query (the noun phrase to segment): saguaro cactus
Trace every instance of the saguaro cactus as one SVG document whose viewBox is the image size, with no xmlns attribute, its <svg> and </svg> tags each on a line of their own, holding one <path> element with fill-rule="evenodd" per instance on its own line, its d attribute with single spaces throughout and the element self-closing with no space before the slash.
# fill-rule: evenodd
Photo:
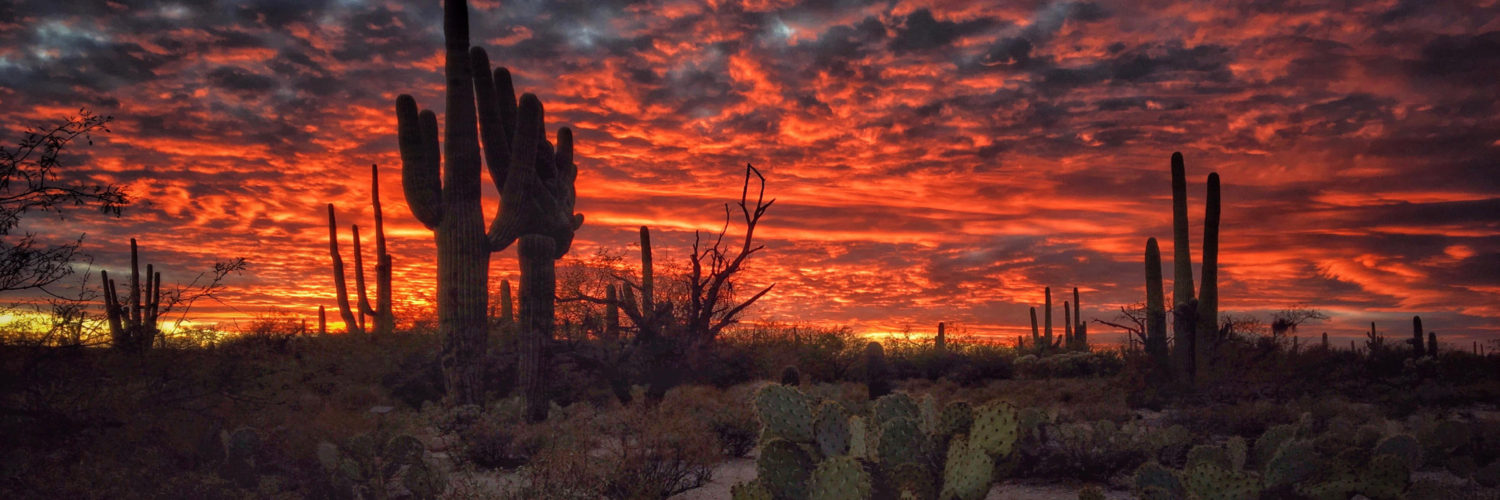
<svg viewBox="0 0 1500 500">
<path fill-rule="evenodd" d="M 613 284 L 606 285 L 606 306 L 604 334 L 607 339 L 612 340 L 618 339 L 620 334 L 620 313 L 616 289 Z"/>
<path fill-rule="evenodd" d="M 121 350 L 140 353 L 150 349 L 159 330 L 157 325 L 160 302 L 160 273 L 155 271 L 153 265 L 148 264 L 146 270 L 146 280 L 143 288 L 141 283 L 137 242 L 133 237 L 130 241 L 131 259 L 131 278 L 128 302 L 121 302 L 115 282 L 109 278 L 107 271 L 101 271 L 107 320 L 110 330 L 113 347 Z"/>
<path fill-rule="evenodd" d="M 640 312 L 648 318 L 654 317 L 655 306 L 654 295 L 654 278 L 653 255 L 649 227 L 642 225 L 639 230 L 641 249 L 642 272 L 641 281 L 641 297 Z"/>
<path fill-rule="evenodd" d="M 517 243 L 522 277 L 521 288 L 519 376 L 530 420 L 545 419 L 547 406 L 541 384 L 541 346 L 553 330 L 554 261 L 566 253 L 583 216 L 572 212 L 575 203 L 572 134 L 568 128 L 558 130 L 556 150 L 545 138 L 543 107 L 537 96 L 525 94 L 517 106 L 509 72 L 503 67 L 492 72 L 484 49 L 469 46 L 467 1 L 447 0 L 444 7 L 446 98 L 445 134 L 440 154 L 436 115 L 430 110 L 420 111 L 411 95 L 398 96 L 396 106 L 405 195 L 415 217 L 434 232 L 438 255 L 438 317 L 443 340 L 442 364 L 451 402 L 459 404 L 482 403 L 482 360 L 487 340 L 487 286 L 489 255 Z M 501 197 L 500 210 L 486 233 L 480 193 L 481 156 Z"/>
<path fill-rule="evenodd" d="M 1413 316 L 1413 338 L 1407 342 L 1413 346 L 1413 358 L 1420 358 L 1424 353 L 1423 330 L 1420 316 Z"/>
<path fill-rule="evenodd" d="M 502 280 L 500 298 L 500 319 L 503 323 L 508 325 L 514 322 L 513 301 L 510 282 L 507 280 Z"/>
<path fill-rule="evenodd" d="M 892 388 L 889 378 L 890 373 L 881 344 L 872 341 L 867 344 L 865 351 L 865 374 L 868 399 L 873 401 L 891 392 Z"/>
<path fill-rule="evenodd" d="M 1074 286 L 1073 291 L 1073 321 L 1075 321 L 1073 336 L 1075 344 L 1074 349 L 1085 351 L 1089 350 L 1087 338 L 1087 322 L 1082 318 L 1081 311 L 1081 301 L 1078 289 Z"/>
<path fill-rule="evenodd" d="M 358 282 L 358 300 L 361 313 L 373 317 L 374 323 L 374 332 L 378 334 L 390 334 L 394 328 L 394 319 L 392 309 L 392 258 L 386 251 L 386 244 L 383 223 L 383 214 L 379 196 L 378 165 L 371 164 L 371 193 L 374 216 L 376 245 L 376 304 L 372 307 L 365 292 L 364 279 L 361 262 L 357 226 L 355 232 L 356 267 L 359 271 Z"/>
<path fill-rule="evenodd" d="M 1217 276 L 1218 242 L 1220 214 L 1220 181 L 1217 173 L 1210 173 L 1207 180 L 1207 187 L 1202 254 L 1201 282 L 1199 292 L 1196 352 L 1197 352 L 1196 365 L 1202 367 L 1207 366 L 1216 347 L 1218 327 L 1217 316 Z"/>
<path fill-rule="evenodd" d="M 1073 349 L 1074 347 L 1073 327 L 1072 308 L 1070 302 L 1066 301 L 1064 303 L 1064 328 L 1065 326 L 1064 346 L 1068 349 Z"/>
<path fill-rule="evenodd" d="M 1164 304 L 1164 295 L 1160 252 L 1156 238 L 1148 238 L 1145 251 L 1146 295 L 1146 329 L 1145 348 L 1156 361 L 1158 367 L 1168 367 L 1168 353 L 1166 329 L 1166 310 Z"/>
<path fill-rule="evenodd" d="M 1032 343 L 1033 347 L 1041 346 L 1041 339 L 1038 327 L 1038 321 L 1036 308 L 1034 306 L 1029 308 L 1032 334 Z"/>
<path fill-rule="evenodd" d="M 341 317 L 346 325 L 346 332 L 356 334 L 363 334 L 355 315 L 348 296 L 345 269 L 338 246 L 337 235 L 337 224 L 333 204 L 327 204 L 329 236 L 329 245 L 332 261 L 336 298 Z"/>
<path fill-rule="evenodd" d="M 392 299 L 391 256 L 387 254 L 383 224 L 383 213 L 379 197 L 378 166 L 371 164 L 371 189 L 375 224 L 376 254 L 376 302 L 372 307 L 367 292 L 359 225 L 352 225 L 355 267 L 356 299 L 352 306 L 347 295 L 343 265 L 337 245 L 336 223 L 332 204 L 328 204 L 330 249 L 333 257 L 336 293 L 341 312 L 350 332 L 362 333 L 366 331 L 365 316 L 373 317 L 373 332 L 380 334 L 390 334 L 394 327 L 394 319 L 391 307 Z M 351 309 L 358 307 L 358 314 L 354 314 Z"/>
<path fill-rule="evenodd" d="M 1050 291 L 1050 287 L 1044 287 L 1044 329 L 1043 340 L 1045 348 L 1050 348 L 1053 346 L 1052 313 L 1052 304 Z"/>
<path fill-rule="evenodd" d="M 940 353 L 944 352 L 946 350 L 945 327 L 945 322 L 939 322 L 937 334 L 935 338 L 935 350 Z"/>
</svg>

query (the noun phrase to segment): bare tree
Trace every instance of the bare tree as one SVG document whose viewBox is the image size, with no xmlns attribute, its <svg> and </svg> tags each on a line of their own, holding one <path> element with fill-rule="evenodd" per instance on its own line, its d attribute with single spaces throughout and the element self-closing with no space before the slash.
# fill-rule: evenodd
<svg viewBox="0 0 1500 500">
<path fill-rule="evenodd" d="M 1315 309 L 1310 308 L 1302 304 L 1297 304 L 1273 314 L 1270 328 L 1273 337 L 1280 337 L 1288 333 L 1296 333 L 1298 326 L 1309 321 L 1330 319 L 1327 315 Z"/>
<path fill-rule="evenodd" d="M 118 216 L 128 200 L 120 185 L 79 183 L 66 180 L 55 171 L 61 164 L 59 157 L 66 146 L 80 137 L 92 145 L 91 132 L 109 132 L 107 125 L 113 117 L 96 115 L 81 109 L 78 114 L 51 128 L 29 128 L 15 150 L 0 146 L 0 292 L 19 290 L 38 289 L 47 292 L 46 287 L 59 281 L 73 272 L 72 263 L 80 257 L 81 236 L 72 242 L 49 246 L 38 243 L 35 234 L 29 233 L 11 239 L 10 232 L 16 228 L 25 214 L 36 211 L 57 213 L 60 217 L 68 207 L 90 207 L 108 215 Z"/>
<path fill-rule="evenodd" d="M 770 291 L 775 284 L 767 286 L 743 301 L 735 301 L 734 278 L 747 258 L 764 249 L 764 245 L 753 245 L 754 231 L 766 211 L 776 200 L 765 201 L 765 178 L 754 166 L 747 164 L 738 207 L 746 227 L 742 243 L 738 251 L 731 253 L 724 241 L 731 222 L 731 210 L 729 204 L 725 203 L 725 224 L 711 245 L 704 247 L 700 232 L 695 232 L 690 274 L 688 278 L 689 296 L 687 316 L 687 331 L 698 341 L 712 341 L 721 330 L 737 321 L 739 314 Z M 752 174 L 759 183 L 757 198 L 753 208 L 748 204 L 748 191 Z"/>
<path fill-rule="evenodd" d="M 592 367 L 615 383 L 630 369 L 622 366 L 628 359 L 640 367 L 646 386 L 648 399 L 658 402 L 667 390 L 679 383 L 694 353 L 712 344 L 720 331 L 736 322 L 746 309 L 768 293 L 775 285 L 766 286 L 740 301 L 736 288 L 736 277 L 744 268 L 744 262 L 765 247 L 754 243 L 755 230 L 774 200 L 765 200 L 765 178 L 754 166 L 747 164 L 740 199 L 736 205 L 746 229 L 737 249 L 727 242 L 733 215 L 730 203 L 725 204 L 725 225 L 709 244 L 700 232 L 695 234 L 689 266 L 683 281 L 685 295 L 661 301 L 647 270 L 643 269 L 639 282 L 621 272 L 613 272 L 613 280 L 622 283 L 622 296 L 592 297 L 575 283 L 571 296 L 559 298 L 559 302 L 585 302 L 615 307 L 635 328 L 635 334 L 628 339 L 620 339 L 620 349 L 589 354 L 573 353 L 579 362 Z M 748 193 L 753 178 L 758 185 L 756 202 L 750 202 Z M 627 390 L 619 395 L 622 401 L 629 400 L 628 385 Z M 639 304 L 632 297 L 637 290 L 643 298 Z M 643 255 L 651 255 L 645 248 L 643 238 Z"/>
<path fill-rule="evenodd" d="M 1146 307 L 1144 302 L 1139 302 L 1119 307 L 1119 313 L 1110 321 L 1094 319 L 1094 322 L 1119 329 L 1125 331 L 1132 344 L 1137 340 L 1144 345 L 1146 338 Z"/>
</svg>

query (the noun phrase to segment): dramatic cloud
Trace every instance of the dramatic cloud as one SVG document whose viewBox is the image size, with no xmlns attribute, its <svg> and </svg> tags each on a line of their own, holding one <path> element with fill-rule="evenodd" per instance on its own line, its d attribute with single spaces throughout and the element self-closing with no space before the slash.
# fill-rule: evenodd
<svg viewBox="0 0 1500 500">
<path fill-rule="evenodd" d="M 1302 303 L 1334 316 L 1312 329 L 1354 339 L 1372 319 L 1398 332 L 1412 314 L 1455 343 L 1500 337 L 1500 333 L 1500 1 L 1258 2 L 1029 2 L 789 0 L 739 2 L 653 1 L 472 2 L 474 40 L 514 73 L 519 89 L 542 96 L 551 124 L 577 130 L 580 209 L 589 219 L 573 249 L 575 257 L 628 249 L 640 224 L 652 226 L 668 259 L 682 260 L 694 230 L 717 231 L 747 162 L 764 170 L 776 203 L 757 236 L 768 246 L 746 274 L 752 284 L 778 283 L 753 317 L 850 325 L 861 331 L 931 330 L 937 321 L 958 322 L 970 333 L 1011 336 L 1028 328 L 1027 307 L 1041 303 L 1043 287 L 1082 290 L 1085 317 L 1110 319 L 1119 306 L 1142 300 L 1144 241 L 1157 236 L 1171 258 L 1168 155 L 1180 150 L 1187 158 L 1195 251 L 1199 251 L 1205 176 L 1216 171 L 1223 177 L 1221 308 L 1258 315 Z M 0 5 L 0 122 L 12 142 L 25 125 L 49 123 L 81 107 L 117 117 L 111 132 L 70 149 L 69 176 L 126 184 L 136 202 L 121 219 L 32 217 L 24 229 L 55 240 L 79 236 L 108 269 L 125 264 L 124 241 L 138 236 L 150 261 L 164 264 L 169 281 L 187 281 L 219 259 L 244 255 L 253 265 L 206 318 L 245 318 L 277 305 L 302 315 L 333 303 L 323 205 L 336 204 L 349 252 L 347 224 L 371 225 L 367 168 L 378 163 L 400 300 L 431 300 L 433 250 L 430 234 L 410 216 L 401 194 L 393 112 L 394 96 L 408 92 L 441 115 L 441 5 L 435 1 L 22 1 Z M 515 276 L 513 253 L 497 254 L 493 275 Z"/>
</svg>

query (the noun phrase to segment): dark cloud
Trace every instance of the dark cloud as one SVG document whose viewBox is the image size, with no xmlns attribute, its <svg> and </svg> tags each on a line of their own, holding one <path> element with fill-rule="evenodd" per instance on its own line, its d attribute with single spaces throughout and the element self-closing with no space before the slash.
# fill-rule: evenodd
<svg viewBox="0 0 1500 500">
<path fill-rule="evenodd" d="M 1486 33 L 1460 36 L 1446 35 L 1438 36 L 1422 48 L 1420 58 L 1414 63 L 1413 68 L 1418 76 L 1435 79 L 1451 80 L 1460 83 L 1488 87 L 1492 92 L 1500 86 L 1500 54 L 1500 30 Z"/>
<path fill-rule="evenodd" d="M 980 19 L 961 21 L 937 21 L 929 9 L 923 8 L 901 18 L 895 27 L 895 36 L 891 41 L 890 48 L 898 54 L 907 52 L 924 51 L 945 47 L 962 37 L 982 31 L 996 24 L 992 19 Z"/>
</svg>

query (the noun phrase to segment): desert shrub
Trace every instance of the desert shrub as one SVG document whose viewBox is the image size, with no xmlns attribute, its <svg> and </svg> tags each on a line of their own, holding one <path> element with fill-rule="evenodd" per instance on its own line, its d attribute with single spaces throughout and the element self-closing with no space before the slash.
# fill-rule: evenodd
<svg viewBox="0 0 1500 500">
<path fill-rule="evenodd" d="M 706 426 L 713 434 L 721 452 L 727 457 L 744 457 L 755 446 L 760 430 L 753 409 L 751 385 L 744 385 L 725 390 L 720 390 L 704 386 L 685 386 L 676 388 L 668 393 L 661 404 L 662 411 L 673 414 L 689 416 Z"/>
<path fill-rule="evenodd" d="M 694 416 L 665 405 L 653 409 L 638 405 L 613 414 L 606 420 L 603 446 L 608 473 L 602 493 L 605 498 L 617 499 L 664 498 L 705 485 L 721 455 L 718 443 L 707 424 Z"/>
<path fill-rule="evenodd" d="M 761 365 L 751 351 L 734 342 L 717 342 L 709 348 L 700 350 L 700 355 L 706 358 L 695 364 L 702 369 L 696 376 L 701 382 L 707 383 L 719 388 L 725 388 L 750 382 L 760 377 Z"/>
<path fill-rule="evenodd" d="M 991 344 L 982 344 L 962 343 L 957 346 L 958 351 L 953 357 L 953 363 L 943 376 L 966 387 L 972 387 L 989 380 L 1011 379 L 1015 376 L 1014 351 Z"/>
<path fill-rule="evenodd" d="M 1130 424 L 1122 427 L 1108 420 L 1090 422 L 1067 423 L 1048 426 L 1047 431 L 1048 440 L 1042 443 L 1032 459 L 1030 474 L 1048 477 L 1062 476 L 1102 482 L 1118 474 L 1133 470 L 1150 457 L 1152 449 L 1145 432 Z"/>
<path fill-rule="evenodd" d="M 405 356 L 392 371 L 381 377 L 381 385 L 398 400 L 411 408 L 420 408 L 424 402 L 440 402 L 445 392 L 441 368 L 436 351 L 418 351 Z"/>
<path fill-rule="evenodd" d="M 1124 365 L 1120 355 L 1113 351 L 1092 351 L 1088 352 L 1070 352 L 1040 357 L 1030 354 L 1019 357 L 1015 362 L 1015 369 L 1018 376 L 1032 379 L 1049 378 L 1109 376 L 1119 373 Z"/>
</svg>

